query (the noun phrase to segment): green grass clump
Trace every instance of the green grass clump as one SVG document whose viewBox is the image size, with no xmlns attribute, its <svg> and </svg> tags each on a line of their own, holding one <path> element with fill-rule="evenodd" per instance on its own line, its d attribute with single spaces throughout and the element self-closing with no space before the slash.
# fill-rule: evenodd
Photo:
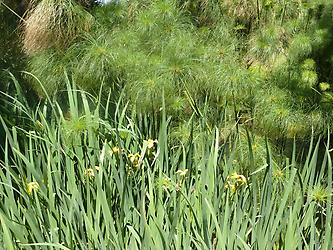
<svg viewBox="0 0 333 250">
<path fill-rule="evenodd" d="M 323 249 L 332 249 L 332 165 L 329 152 L 330 142 L 326 142 L 324 158 L 319 159 L 320 142 L 311 141 L 302 163 L 295 162 L 298 149 L 295 144 L 291 158 L 275 160 L 268 141 L 237 129 L 237 123 L 232 127 L 206 129 L 205 118 L 193 118 L 193 123 L 189 122 L 189 135 L 182 141 L 171 140 L 170 123 L 163 101 L 160 118 L 147 115 L 140 116 L 130 112 L 120 99 L 114 112 L 87 93 L 71 87 L 67 80 L 67 97 L 59 103 L 50 99 L 32 110 L 24 104 L 24 100 L 11 99 L 12 108 L 24 110 L 22 114 L 32 124 L 29 128 L 18 125 L 8 126 L 0 116 L 0 120 L 6 134 L 0 171 L 0 183 L 1 205 L 0 210 L 2 245 L 7 249 L 23 248 L 30 249 L 40 248 L 85 249 L 99 248 L 108 249 L 185 249 L 237 249 L 311 249 L 318 245 Z M 232 132 L 222 140 L 223 128 Z M 196 123 L 202 125 L 195 128 Z"/>
<path fill-rule="evenodd" d="M 34 68 L 34 75 L 32 76 L 27 75 L 26 78 L 29 78 L 31 84 L 35 90 L 41 97 L 45 96 L 45 91 L 50 94 L 55 92 L 59 90 L 63 90 L 67 84 L 65 82 L 66 78 L 65 73 L 69 71 L 70 67 L 70 63 L 71 59 L 61 54 L 51 50 L 48 50 L 32 58 L 29 62 L 29 67 Z M 41 83 L 40 79 L 43 79 L 43 83 Z M 52 67 L 48 66 L 52 64 Z"/>
</svg>

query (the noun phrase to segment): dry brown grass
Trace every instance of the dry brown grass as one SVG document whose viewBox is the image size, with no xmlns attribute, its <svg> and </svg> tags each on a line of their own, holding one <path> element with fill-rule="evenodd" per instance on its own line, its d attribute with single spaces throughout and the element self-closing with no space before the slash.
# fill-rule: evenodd
<svg viewBox="0 0 333 250">
<path fill-rule="evenodd" d="M 23 47 L 28 56 L 52 47 L 60 49 L 64 48 L 70 44 L 81 34 L 90 30 L 93 23 L 93 17 L 78 4 L 71 0 L 42 0 L 37 4 L 35 8 L 31 9 L 26 20 L 23 25 Z"/>
<path fill-rule="evenodd" d="M 227 11 L 228 15 L 235 19 L 239 19 L 238 20 L 243 22 L 247 22 L 251 21 L 256 18 L 257 12 L 257 8 L 256 1 L 250 0 L 239 0 L 237 1 L 233 0 L 227 0 L 223 1 L 222 6 L 227 9 Z"/>
</svg>

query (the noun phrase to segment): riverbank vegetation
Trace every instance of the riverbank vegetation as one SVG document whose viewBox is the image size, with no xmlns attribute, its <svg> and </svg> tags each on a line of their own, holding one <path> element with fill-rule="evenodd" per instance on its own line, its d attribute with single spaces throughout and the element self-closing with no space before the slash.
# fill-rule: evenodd
<svg viewBox="0 0 333 250">
<path fill-rule="evenodd" d="M 103 5 L 91 1 L 55 0 L 30 1 L 24 10 L 3 0 L 0 10 L 4 30 L 1 65 L 1 117 L 0 217 L 2 232 L 1 241 L 7 249 L 151 249 L 288 249 L 332 249 L 332 171 L 330 138 L 333 70 L 333 5 L 324 1 L 225 1 L 183 0 L 118 1 Z"/>
</svg>

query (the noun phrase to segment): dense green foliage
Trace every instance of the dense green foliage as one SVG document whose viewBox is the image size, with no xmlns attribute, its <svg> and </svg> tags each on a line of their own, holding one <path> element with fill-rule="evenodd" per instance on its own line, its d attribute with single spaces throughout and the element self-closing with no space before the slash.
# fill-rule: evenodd
<svg viewBox="0 0 333 250">
<path fill-rule="evenodd" d="M 0 33 L 1 31 L 0 44 L 1 44 L 0 51 L 1 56 L 0 61 L 0 68 L 3 69 L 9 68 L 11 66 L 18 66 L 14 64 L 15 58 L 17 61 L 18 53 L 17 48 L 18 48 L 15 44 L 19 43 L 18 36 L 18 32 L 14 32 L 18 24 L 18 18 L 11 12 L 2 5 L 0 3 Z"/>
<path fill-rule="evenodd" d="M 13 89 L 12 81 L 11 76 L 7 73 L 8 70 L 12 72 L 20 79 L 17 72 L 21 70 L 25 67 L 25 57 L 20 48 L 19 30 L 17 28 L 20 22 L 19 18 L 13 14 L 14 8 L 17 12 L 18 9 L 17 2 L 13 3 L 13 1 L 0 1 L 0 91 L 8 93 L 12 93 Z M 15 118 L 11 116 L 10 112 L 7 108 L 6 102 L 4 98 L 0 98 L 0 114 L 7 122 L 15 120 Z M 0 127 L 0 146 L 2 146 L 4 141 L 4 131 L 2 127 Z M 6 8 L 4 4 L 8 4 L 11 2 L 12 9 Z M 3 156 L 1 151 L 0 156 Z"/>
<path fill-rule="evenodd" d="M 111 87 L 114 91 L 114 99 L 117 99 L 117 89 L 124 89 L 131 106 L 143 112 L 156 112 L 160 109 L 162 89 L 164 90 L 167 110 L 177 119 L 188 119 L 193 112 L 200 113 L 205 107 L 209 107 L 208 115 L 210 124 L 216 124 L 220 119 L 215 119 L 227 103 L 228 115 L 235 116 L 236 120 L 246 121 L 258 133 L 268 135 L 273 139 L 281 141 L 296 137 L 309 138 L 313 127 L 317 133 L 321 133 L 327 123 L 331 123 L 330 114 L 332 102 L 331 84 L 332 78 L 332 5 L 325 2 L 300 3 L 299 1 L 286 1 L 282 4 L 274 1 L 256 1 L 238 4 L 234 1 L 168 1 L 134 1 L 111 4 L 91 10 L 95 20 L 92 29 L 65 49 L 60 50 L 50 44 L 50 48 L 32 56 L 29 65 L 32 72 L 43 83 L 47 92 L 51 93 L 64 88 L 64 71 L 82 88 L 97 93 L 102 82 L 106 88 Z M 36 90 L 43 96 L 39 83 L 35 83 Z M 76 25 L 83 24 L 78 20 Z"/>
<path fill-rule="evenodd" d="M 229 143 L 220 144 L 218 128 L 208 133 L 203 120 L 199 118 L 201 136 L 194 137 L 190 136 L 186 142 L 170 143 L 169 121 L 164 111 L 157 131 L 154 118 L 148 115 L 137 116 L 128 112 L 120 99 L 115 115 L 109 116 L 108 110 L 86 93 L 68 88 L 68 97 L 63 99 L 69 103 L 69 110 L 65 114 L 56 101 L 32 110 L 16 99 L 13 107 L 21 109 L 29 121 L 29 129 L 18 126 L 8 127 L 1 121 L 6 130 L 5 160 L 1 163 L 0 176 L 2 245 L 7 249 L 202 249 L 316 249 L 331 249 L 333 236 L 331 228 L 332 214 L 332 165 L 327 143 L 326 154 L 321 164 L 318 158 L 319 145 L 312 141 L 304 163 L 300 166 L 295 162 L 296 150 L 291 160 L 286 158 L 282 163 L 275 162 L 267 144 L 267 156 L 263 165 L 258 165 L 254 159 L 255 148 L 252 135 L 247 134 L 247 146 L 241 154 L 234 149 L 242 136 L 235 128 Z M 247 155 L 246 168 L 237 163 Z M 193 126 L 192 120 L 186 126 Z M 251 167 L 255 171 L 247 172 Z"/>
<path fill-rule="evenodd" d="M 333 249 L 332 216 L 332 171 L 330 139 L 331 135 L 333 98 L 333 4 L 325 0 L 252 0 L 244 1 L 222 0 L 175 0 L 121 1 L 100 5 L 92 0 L 47 0 L 15 1 L 0 0 L 0 83 L 0 245 L 8 249 L 282 249 Z"/>
</svg>

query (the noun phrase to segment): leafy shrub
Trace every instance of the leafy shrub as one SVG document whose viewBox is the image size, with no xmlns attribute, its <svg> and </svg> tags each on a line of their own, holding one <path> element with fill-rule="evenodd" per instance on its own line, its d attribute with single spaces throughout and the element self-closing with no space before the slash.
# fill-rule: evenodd
<svg viewBox="0 0 333 250">
<path fill-rule="evenodd" d="M 47 51 L 35 55 L 31 58 L 30 69 L 40 80 L 47 92 L 51 93 L 64 87 L 62 71 L 66 71 L 79 87 L 94 93 L 98 93 L 103 82 L 103 87 L 117 90 L 123 89 L 130 106 L 140 112 L 158 112 L 162 105 L 162 92 L 164 95 L 167 109 L 180 121 L 186 120 L 205 109 L 209 110 L 209 123 L 213 124 L 219 120 L 219 103 L 227 104 L 226 113 L 236 119 L 238 113 L 248 113 L 252 121 L 251 129 L 275 139 L 298 137 L 306 139 L 311 136 L 312 127 L 319 129 L 315 132 L 320 134 L 325 123 L 330 123 L 327 112 L 330 108 L 330 90 L 320 90 L 320 82 L 332 82 L 332 75 L 327 68 L 331 68 L 327 53 L 331 39 L 328 31 L 332 28 L 328 14 L 332 5 L 319 3 L 308 6 L 297 1 L 292 1 L 280 6 L 274 2 L 252 1 L 248 3 L 251 8 L 238 9 L 239 13 L 232 13 L 230 8 L 236 4 L 231 1 L 224 2 L 190 1 L 149 1 L 145 3 L 135 1 L 130 3 L 123 2 L 106 5 L 92 11 L 96 21 L 91 30 L 79 40 L 62 50 L 53 50 L 48 59 Z M 249 25 L 246 31 L 238 25 Z M 42 68 L 40 62 L 49 62 Z"/>
</svg>

